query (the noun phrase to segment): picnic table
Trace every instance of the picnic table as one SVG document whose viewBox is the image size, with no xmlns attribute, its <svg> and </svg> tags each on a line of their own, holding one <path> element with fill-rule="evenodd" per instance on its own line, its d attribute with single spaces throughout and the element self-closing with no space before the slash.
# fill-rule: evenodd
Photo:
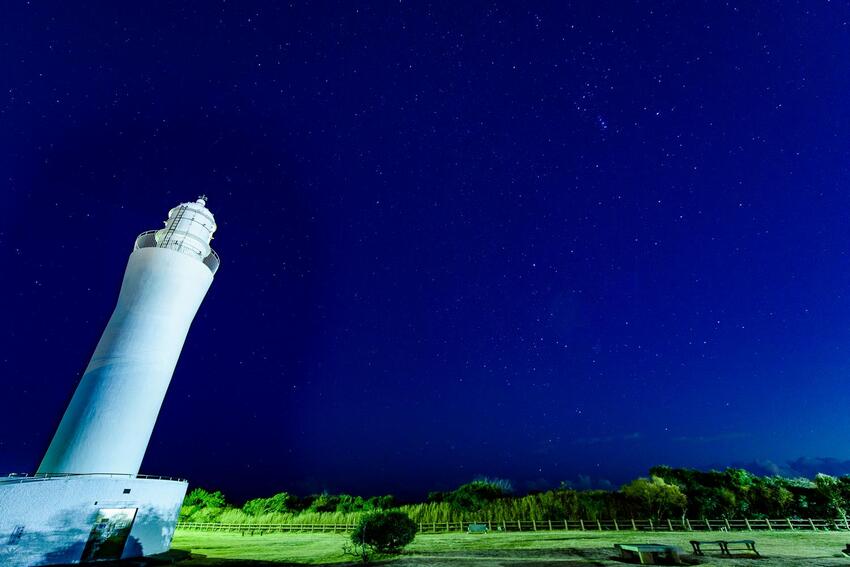
<svg viewBox="0 0 850 567">
<path fill-rule="evenodd" d="M 704 555 L 701 546 L 708 545 L 717 545 L 720 549 L 721 555 L 731 556 L 731 551 L 745 551 L 754 553 L 756 556 L 760 556 L 759 552 L 755 549 L 755 540 L 713 540 L 707 541 L 691 540 L 690 543 L 692 546 L 695 555 Z"/>
<path fill-rule="evenodd" d="M 626 561 L 633 562 L 637 562 L 641 564 L 657 564 L 682 565 L 680 558 L 681 549 L 675 546 L 660 544 L 615 544 L 614 547 L 619 553 L 619 557 Z"/>
</svg>

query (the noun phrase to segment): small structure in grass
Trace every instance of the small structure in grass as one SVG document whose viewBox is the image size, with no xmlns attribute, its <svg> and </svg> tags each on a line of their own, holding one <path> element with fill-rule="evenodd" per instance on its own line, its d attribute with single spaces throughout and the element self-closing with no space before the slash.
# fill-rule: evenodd
<svg viewBox="0 0 850 567">
<path fill-rule="evenodd" d="M 678 565 L 682 565 L 680 557 L 681 549 L 675 546 L 659 544 L 615 544 L 614 546 L 617 550 L 621 559 L 628 562 L 644 564 Z"/>
<path fill-rule="evenodd" d="M 720 549 L 721 555 L 731 556 L 733 551 L 743 551 L 751 553 L 757 556 L 761 556 L 755 547 L 755 541 L 750 539 L 744 539 L 740 540 L 716 540 L 708 541 L 690 540 L 695 555 L 705 555 L 701 547 L 707 545 L 717 545 Z"/>
</svg>

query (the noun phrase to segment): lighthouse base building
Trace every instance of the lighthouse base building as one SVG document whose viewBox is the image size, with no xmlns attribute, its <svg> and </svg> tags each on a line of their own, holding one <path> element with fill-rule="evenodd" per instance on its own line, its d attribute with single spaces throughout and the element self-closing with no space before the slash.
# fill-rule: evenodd
<svg viewBox="0 0 850 567">
<path fill-rule="evenodd" d="M 220 260 L 209 244 L 217 225 L 203 198 L 172 208 L 163 229 L 140 234 L 128 261 L 117 304 L 36 474 L 0 477 L 0 566 L 27 567 L 124 559 L 159 554 L 169 550 L 187 487 L 185 480 L 139 475 L 139 469 L 188 330 L 218 268 Z"/>
<path fill-rule="evenodd" d="M 60 476 L 7 477 L 0 479 L 0 565 L 18 567 L 76 563 L 138 557 L 162 553 L 169 550 L 188 482 L 135 475 L 84 474 Z"/>
</svg>

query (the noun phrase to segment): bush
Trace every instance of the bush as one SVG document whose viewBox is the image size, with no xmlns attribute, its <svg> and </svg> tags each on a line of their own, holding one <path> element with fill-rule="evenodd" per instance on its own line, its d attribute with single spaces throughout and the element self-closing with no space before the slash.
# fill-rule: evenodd
<svg viewBox="0 0 850 567">
<path fill-rule="evenodd" d="M 183 504 L 187 506 L 195 506 L 203 508 L 224 508 L 227 504 L 224 495 L 219 491 L 211 492 L 201 488 L 196 488 L 187 494 L 184 500 Z"/>
<path fill-rule="evenodd" d="M 297 510 L 298 505 L 296 497 L 285 492 L 266 498 L 258 498 L 247 501 L 242 509 L 247 514 L 253 516 L 257 516 L 270 513 L 287 513 Z"/>
<path fill-rule="evenodd" d="M 642 506 L 644 511 L 653 519 L 662 519 L 673 514 L 681 514 L 688 501 L 677 485 L 667 483 L 661 478 L 657 476 L 651 476 L 651 478 L 639 478 L 622 487 L 623 494 L 628 498 L 633 500 Z"/>
<path fill-rule="evenodd" d="M 395 510 L 373 512 L 363 517 L 355 528 L 350 540 L 356 547 L 369 547 L 379 553 L 388 554 L 396 554 L 401 553 L 402 549 L 413 541 L 417 530 L 416 524 L 403 512 Z"/>
<path fill-rule="evenodd" d="M 467 511 L 479 511 L 485 507 L 489 502 L 508 497 L 510 493 L 509 483 L 502 481 L 493 482 L 484 478 L 483 480 L 478 480 L 462 485 L 452 492 L 442 496 L 443 500 L 458 510 Z"/>
<path fill-rule="evenodd" d="M 384 510 L 395 507 L 395 497 L 391 494 L 371 497 L 367 500 L 363 509 L 366 510 L 370 509 L 379 510 Z"/>
<path fill-rule="evenodd" d="M 224 496 L 220 491 L 211 492 L 201 488 L 196 488 L 189 492 L 184 499 L 180 514 L 181 521 L 202 522 L 216 522 L 227 507 L 228 506 Z"/>
<path fill-rule="evenodd" d="M 341 496 L 329 494 L 325 492 L 321 494 L 312 496 L 312 501 L 306 509 L 309 512 L 335 512 L 341 500 Z"/>
<path fill-rule="evenodd" d="M 224 508 L 189 506 L 182 506 L 180 514 L 180 520 L 189 522 L 212 523 L 221 521 L 221 516 L 229 511 Z"/>
</svg>

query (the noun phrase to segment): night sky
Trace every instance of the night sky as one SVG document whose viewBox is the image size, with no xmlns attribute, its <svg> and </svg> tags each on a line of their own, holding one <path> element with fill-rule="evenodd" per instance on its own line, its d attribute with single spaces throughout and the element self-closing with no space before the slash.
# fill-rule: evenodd
<svg viewBox="0 0 850 567">
<path fill-rule="evenodd" d="M 559 485 L 616 486 L 658 464 L 706 467 L 749 465 L 757 472 L 850 472 L 850 254 L 850 7 L 841 3 L 557 3 L 532 9 L 517 3 L 253 4 L 242 2 L 145 5 L 6 2 L 0 22 L 0 314 L 0 471 L 34 472 L 113 307 L 135 235 L 161 226 L 170 207 L 205 193 L 220 226 L 213 243 L 223 263 L 191 329 L 141 472 L 185 477 L 237 500 L 286 490 L 303 494 L 322 490 L 417 497 L 485 475 L 511 479 L 518 491 Z"/>
</svg>

